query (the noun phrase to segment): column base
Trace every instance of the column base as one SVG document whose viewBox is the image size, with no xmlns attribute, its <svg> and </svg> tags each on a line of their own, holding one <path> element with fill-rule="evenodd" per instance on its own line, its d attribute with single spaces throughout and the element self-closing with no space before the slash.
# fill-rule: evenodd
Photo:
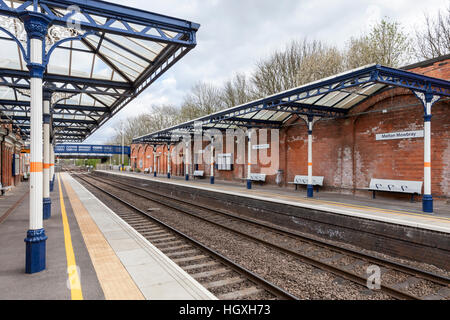
<svg viewBox="0 0 450 320">
<path fill-rule="evenodd" d="M 26 242 L 26 273 L 29 274 L 37 273 L 45 270 L 46 266 L 46 241 L 48 237 L 45 235 L 45 231 L 43 228 L 38 230 L 28 230 L 27 237 L 24 241 Z"/>
<path fill-rule="evenodd" d="M 313 198 L 314 196 L 314 190 L 313 185 L 307 185 L 307 197 L 309 198 Z"/>
<path fill-rule="evenodd" d="M 214 184 L 215 182 L 215 178 L 216 177 L 212 176 L 210 178 L 210 184 Z"/>
<path fill-rule="evenodd" d="M 423 212 L 429 213 L 433 213 L 433 200 L 432 195 L 424 195 L 423 198 L 422 203 L 423 201 Z"/>
<path fill-rule="evenodd" d="M 43 219 L 46 220 L 50 219 L 51 217 L 51 198 L 43 198 Z"/>
<path fill-rule="evenodd" d="M 186 174 L 185 176 L 185 180 L 188 181 L 189 179 L 189 174 Z"/>
<path fill-rule="evenodd" d="M 157 174 L 155 170 L 154 175 L 154 177 L 157 177 Z"/>
<path fill-rule="evenodd" d="M 251 180 L 247 180 L 247 189 L 250 189 L 248 190 L 252 189 L 252 181 Z"/>
<path fill-rule="evenodd" d="M 169 172 L 167 175 L 168 180 L 169 179 L 171 178 L 171 174 Z"/>
<path fill-rule="evenodd" d="M 54 186 L 53 180 L 51 180 L 49 184 L 50 186 L 50 192 L 53 192 Z"/>
</svg>

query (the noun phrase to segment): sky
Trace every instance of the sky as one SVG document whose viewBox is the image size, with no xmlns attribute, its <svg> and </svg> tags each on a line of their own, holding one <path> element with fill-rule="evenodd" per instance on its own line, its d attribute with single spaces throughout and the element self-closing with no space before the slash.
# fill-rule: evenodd
<svg viewBox="0 0 450 320">
<path fill-rule="evenodd" d="M 449 0 L 322 0 L 151 0 L 110 1 L 113 2 L 198 23 L 202 26 L 197 33 L 197 46 L 167 72 L 84 142 L 94 144 L 106 143 L 114 134 L 121 120 L 151 111 L 151 105 L 166 104 L 180 105 L 183 98 L 196 82 L 208 82 L 220 86 L 236 73 L 250 73 L 257 62 L 267 57 L 276 50 L 284 49 L 291 40 L 306 38 L 310 40 L 316 39 L 337 47 L 343 48 L 350 37 L 356 37 L 369 30 L 371 25 L 385 17 L 401 23 L 404 31 L 412 35 L 415 29 L 423 26 L 425 13 L 434 17 L 439 9 L 446 10 L 450 4 Z"/>
</svg>

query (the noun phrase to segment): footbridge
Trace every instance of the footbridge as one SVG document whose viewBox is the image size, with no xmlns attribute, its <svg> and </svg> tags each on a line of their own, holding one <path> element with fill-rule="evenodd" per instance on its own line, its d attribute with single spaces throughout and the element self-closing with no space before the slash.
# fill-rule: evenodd
<svg viewBox="0 0 450 320">
<path fill-rule="evenodd" d="M 124 156 L 130 156 L 131 151 L 129 146 L 103 145 L 72 144 L 57 144 L 55 147 L 55 156 L 61 159 L 81 159 L 92 158 L 99 159 L 111 157 L 114 155 L 121 155 L 123 152 Z"/>
</svg>

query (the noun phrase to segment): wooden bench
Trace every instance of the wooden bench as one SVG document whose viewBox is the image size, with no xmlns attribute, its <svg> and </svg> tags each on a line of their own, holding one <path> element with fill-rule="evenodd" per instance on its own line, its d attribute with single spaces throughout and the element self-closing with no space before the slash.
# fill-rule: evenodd
<svg viewBox="0 0 450 320">
<path fill-rule="evenodd" d="M 299 189 L 298 188 L 298 185 L 308 185 L 308 176 L 296 175 L 293 182 L 288 182 L 288 184 L 294 184 L 295 186 L 295 190 Z M 319 187 L 322 187 L 323 185 L 324 177 L 322 176 L 313 176 L 312 179 L 312 185 L 315 186 L 316 186 L 316 192 L 319 192 Z"/>
<path fill-rule="evenodd" d="M 241 180 L 250 180 L 254 182 L 262 182 L 262 183 L 266 182 L 266 174 L 256 173 L 251 173 L 250 175 L 250 179 L 246 178 L 241 178 Z"/>
<path fill-rule="evenodd" d="M 423 182 L 419 181 L 392 180 L 372 178 L 368 190 L 373 192 L 372 197 L 374 200 L 376 197 L 376 191 L 393 192 L 411 194 L 411 202 L 414 202 L 414 194 L 421 195 L 422 193 L 422 188 Z"/>
<path fill-rule="evenodd" d="M 194 179 L 197 178 L 203 178 L 204 176 L 204 171 L 200 170 L 197 170 L 193 172 L 193 175 Z"/>
<path fill-rule="evenodd" d="M 146 174 L 150 173 L 150 168 L 145 168 L 144 170 L 144 174 Z"/>
</svg>

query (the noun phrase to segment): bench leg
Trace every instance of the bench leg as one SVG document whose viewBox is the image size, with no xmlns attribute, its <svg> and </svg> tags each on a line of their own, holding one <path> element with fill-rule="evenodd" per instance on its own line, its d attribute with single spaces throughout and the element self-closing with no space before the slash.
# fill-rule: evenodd
<svg viewBox="0 0 450 320">
<path fill-rule="evenodd" d="M 372 199 L 375 199 L 376 198 L 375 191 L 372 191 Z"/>
<path fill-rule="evenodd" d="M 298 189 L 298 185 L 295 184 L 295 189 L 297 192 Z"/>
<path fill-rule="evenodd" d="M 316 192 L 319 193 L 319 186 L 316 186 Z"/>
<path fill-rule="evenodd" d="M 412 194 L 411 197 L 411 203 L 414 203 L 415 201 L 414 196 L 416 195 Z"/>
</svg>

